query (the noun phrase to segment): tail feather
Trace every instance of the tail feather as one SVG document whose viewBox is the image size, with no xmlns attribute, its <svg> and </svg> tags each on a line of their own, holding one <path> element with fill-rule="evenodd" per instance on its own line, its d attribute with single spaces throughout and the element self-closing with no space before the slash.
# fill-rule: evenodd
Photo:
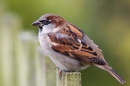
<svg viewBox="0 0 130 86">
<path fill-rule="evenodd" d="M 104 65 L 92 64 L 95 66 L 104 70 L 108 72 L 118 81 L 122 84 L 126 83 L 126 82 L 115 70 L 111 67 L 107 65 L 102 66 Z"/>
<path fill-rule="evenodd" d="M 126 83 L 126 82 L 117 72 L 113 69 L 109 69 L 109 71 L 108 72 L 116 79 L 122 84 Z"/>
</svg>

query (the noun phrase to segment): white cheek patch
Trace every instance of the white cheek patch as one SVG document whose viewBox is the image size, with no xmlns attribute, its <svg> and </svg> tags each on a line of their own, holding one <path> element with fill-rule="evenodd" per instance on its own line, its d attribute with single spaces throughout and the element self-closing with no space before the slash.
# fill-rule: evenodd
<svg viewBox="0 0 130 86">
<path fill-rule="evenodd" d="M 54 26 L 53 24 L 47 24 L 49 25 L 44 25 L 42 28 L 42 33 L 45 34 L 52 32 L 53 32 Z"/>
</svg>

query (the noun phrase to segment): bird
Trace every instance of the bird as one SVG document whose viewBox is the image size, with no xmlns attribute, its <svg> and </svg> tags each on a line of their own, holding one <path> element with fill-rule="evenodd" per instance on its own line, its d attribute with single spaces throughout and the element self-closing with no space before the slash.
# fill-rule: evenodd
<svg viewBox="0 0 130 86">
<path fill-rule="evenodd" d="M 39 19 L 32 23 L 32 25 L 38 27 L 39 30 L 38 35 L 39 42 L 43 50 L 50 58 L 54 63 L 59 70 L 59 75 L 63 72 L 77 72 L 81 70 L 85 69 L 91 65 L 95 66 L 106 71 L 111 74 L 114 78 L 122 84 L 126 83 L 126 81 L 110 66 L 104 57 L 103 53 L 102 55 L 102 50 L 85 34 L 85 32 L 75 25 L 69 22 L 64 18 L 58 15 L 52 13 L 48 13 L 41 16 Z"/>
</svg>

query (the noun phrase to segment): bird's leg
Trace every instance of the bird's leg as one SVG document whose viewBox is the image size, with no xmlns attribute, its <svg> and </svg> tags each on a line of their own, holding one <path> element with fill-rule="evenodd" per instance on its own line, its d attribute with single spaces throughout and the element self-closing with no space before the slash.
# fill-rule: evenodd
<svg viewBox="0 0 130 86">
<path fill-rule="evenodd" d="M 60 80 L 62 76 L 62 70 L 59 69 L 58 73 L 59 77 Z"/>
<path fill-rule="evenodd" d="M 58 70 L 58 74 L 60 80 L 62 76 L 62 69 L 61 71 L 58 67 L 53 68 L 56 69 L 57 68 Z"/>
</svg>

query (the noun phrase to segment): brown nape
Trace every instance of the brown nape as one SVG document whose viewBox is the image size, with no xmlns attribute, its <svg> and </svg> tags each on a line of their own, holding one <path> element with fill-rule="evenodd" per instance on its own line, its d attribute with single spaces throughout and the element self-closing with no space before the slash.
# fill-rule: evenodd
<svg viewBox="0 0 130 86">
<path fill-rule="evenodd" d="M 55 15 L 50 15 L 52 16 L 48 16 L 47 19 L 51 20 L 56 26 L 56 27 L 61 26 L 64 24 L 65 24 L 65 19 L 59 16 Z"/>
</svg>

